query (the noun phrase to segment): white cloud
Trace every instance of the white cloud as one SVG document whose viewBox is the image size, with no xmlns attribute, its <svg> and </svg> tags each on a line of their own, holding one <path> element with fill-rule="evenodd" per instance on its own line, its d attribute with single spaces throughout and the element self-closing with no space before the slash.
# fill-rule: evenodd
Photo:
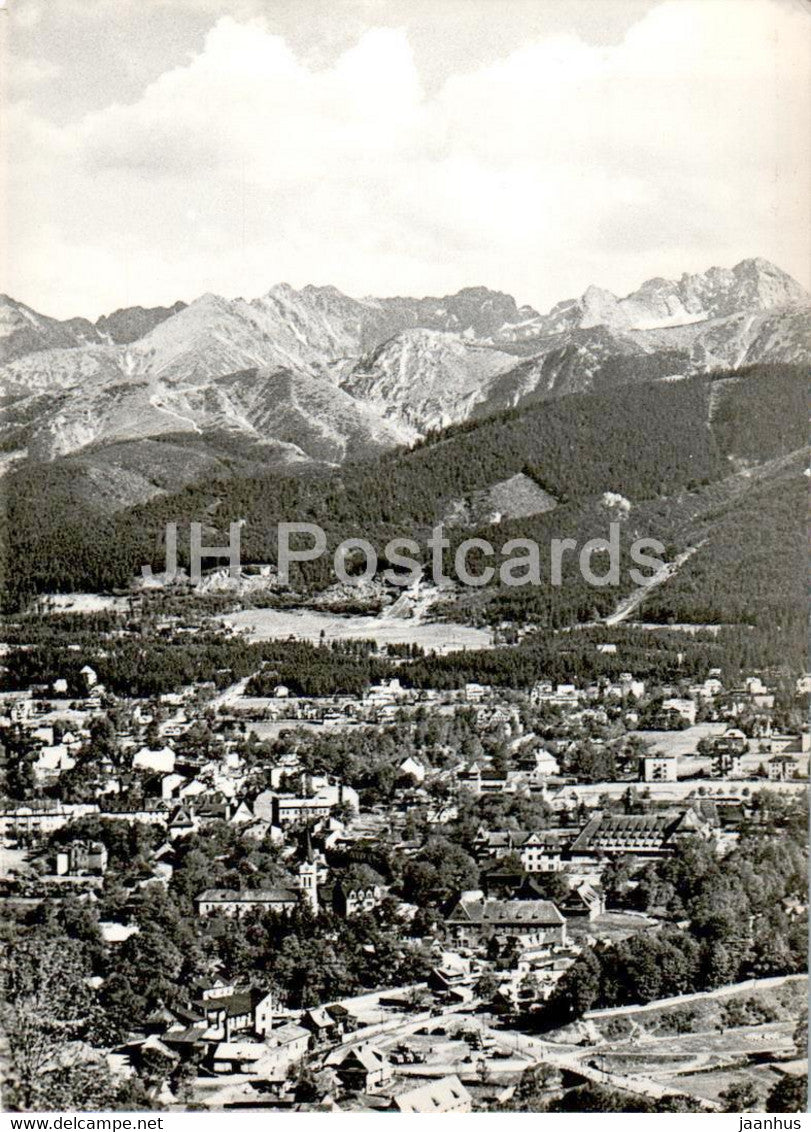
<svg viewBox="0 0 811 1132">
<path fill-rule="evenodd" d="M 23 90 L 42 83 L 49 82 L 59 77 L 60 73 L 60 68 L 54 61 L 17 55 L 14 60 L 14 66 L 10 69 L 9 84 L 15 90 Z"/>
<path fill-rule="evenodd" d="M 220 19 L 199 54 L 159 78 L 131 105 L 113 105 L 60 129 L 50 125 L 21 103 L 10 114 L 12 273 L 5 289 L 51 313 L 93 313 L 126 303 L 168 301 L 209 290 L 256 295 L 278 280 L 332 282 L 353 294 L 442 292 L 476 282 L 502 288 L 542 307 L 593 282 L 623 291 L 645 278 L 763 254 L 803 277 L 809 262 L 809 156 L 806 134 L 811 95 L 809 20 L 801 8 L 782 0 L 669 0 L 650 11 L 616 46 L 594 46 L 567 35 L 531 42 L 489 66 L 452 76 L 436 93 L 426 95 L 404 30 L 372 28 L 329 68 L 312 69 L 260 20 Z"/>
</svg>

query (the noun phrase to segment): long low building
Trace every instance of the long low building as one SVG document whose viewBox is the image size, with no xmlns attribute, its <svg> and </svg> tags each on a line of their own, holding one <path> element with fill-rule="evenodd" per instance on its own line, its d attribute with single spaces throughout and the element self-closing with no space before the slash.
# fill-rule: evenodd
<svg viewBox="0 0 811 1132">
<path fill-rule="evenodd" d="M 573 858 L 605 855 L 630 854 L 642 857 L 658 857 L 669 854 L 682 842 L 696 837 L 710 841 L 714 836 L 712 827 L 691 808 L 643 815 L 619 815 L 599 811 L 594 814 L 571 845 L 570 854 Z"/>
<path fill-rule="evenodd" d="M 202 916 L 218 913 L 231 917 L 238 917 L 253 909 L 271 912 L 290 911 L 298 902 L 300 893 L 292 888 L 279 887 L 275 888 L 242 891 L 223 889 L 204 890 L 196 899 L 198 914 Z"/>
<path fill-rule="evenodd" d="M 64 803 L 56 801 L 37 799 L 0 811 L 0 835 L 11 838 L 31 833 L 46 834 L 61 828 L 76 819 L 99 814 L 99 806 L 94 803 Z"/>
</svg>

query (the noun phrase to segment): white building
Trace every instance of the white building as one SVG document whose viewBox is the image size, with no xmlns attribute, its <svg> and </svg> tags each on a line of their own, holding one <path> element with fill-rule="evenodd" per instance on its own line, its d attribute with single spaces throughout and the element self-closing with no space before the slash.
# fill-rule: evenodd
<svg viewBox="0 0 811 1132">
<path fill-rule="evenodd" d="M 423 782 L 426 776 L 426 768 L 421 762 L 410 755 L 399 764 L 398 769 L 402 775 L 409 775 L 419 783 Z"/>
<path fill-rule="evenodd" d="M 175 753 L 168 745 L 160 749 L 153 750 L 144 745 L 133 757 L 133 769 L 146 770 L 170 775 L 175 769 Z"/>
<path fill-rule="evenodd" d="M 662 755 L 646 755 L 641 760 L 641 776 L 644 782 L 677 782 L 678 775 L 677 771 L 678 765 L 678 760 L 676 756 Z"/>
<path fill-rule="evenodd" d="M 89 665 L 84 665 L 80 671 L 81 676 L 85 685 L 88 690 L 94 687 L 98 681 L 98 676 L 94 669 Z"/>
<path fill-rule="evenodd" d="M 671 711 L 676 713 L 692 726 L 696 722 L 697 705 L 695 701 L 691 699 L 679 697 L 673 697 L 662 700 L 662 711 L 667 712 Z"/>
</svg>

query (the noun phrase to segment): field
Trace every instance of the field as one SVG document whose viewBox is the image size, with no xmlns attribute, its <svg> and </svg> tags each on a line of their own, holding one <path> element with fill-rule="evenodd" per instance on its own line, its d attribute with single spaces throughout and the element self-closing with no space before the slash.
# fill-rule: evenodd
<svg viewBox="0 0 811 1132">
<path fill-rule="evenodd" d="M 726 729 L 727 725 L 723 723 L 704 723 L 695 725 L 680 731 L 638 731 L 633 733 L 651 744 L 655 753 L 670 756 L 678 756 L 682 757 L 693 754 L 700 740 L 704 738 L 711 738 L 722 734 Z M 683 767 L 680 763 L 680 772 L 684 773 Z"/>
<path fill-rule="evenodd" d="M 292 638 L 306 641 L 357 639 L 375 640 L 380 644 L 415 643 L 427 650 L 439 653 L 463 649 L 480 650 L 492 646 L 492 635 L 489 630 L 443 622 L 426 622 L 416 618 L 399 618 L 388 616 L 339 615 L 308 610 L 244 609 L 222 618 L 235 629 L 246 631 L 249 638 L 256 641 Z"/>
<path fill-rule="evenodd" d="M 696 1073 L 684 1076 L 657 1075 L 657 1080 L 676 1089 L 687 1092 L 698 1099 L 718 1102 L 721 1093 L 727 1090 L 733 1084 L 752 1084 L 763 1097 L 779 1080 L 779 1073 L 770 1065 L 755 1065 L 738 1068 Z"/>
<path fill-rule="evenodd" d="M 640 913 L 627 913 L 615 911 L 607 911 L 593 920 L 582 923 L 572 922 L 569 926 L 569 935 L 578 941 L 584 936 L 597 937 L 601 940 L 609 939 L 614 942 L 646 930 L 658 930 L 660 922 L 653 917 Z"/>
</svg>

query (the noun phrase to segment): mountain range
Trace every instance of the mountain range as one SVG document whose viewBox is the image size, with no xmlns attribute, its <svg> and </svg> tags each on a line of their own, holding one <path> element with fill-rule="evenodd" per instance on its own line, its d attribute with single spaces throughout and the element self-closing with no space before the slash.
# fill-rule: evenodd
<svg viewBox="0 0 811 1132">
<path fill-rule="evenodd" d="M 673 281 L 655 277 L 624 298 L 594 287 L 542 314 L 502 293 L 475 286 L 442 298 L 350 298 L 333 287 L 276 285 L 256 300 L 228 299 L 207 293 L 188 305 L 120 310 L 97 320 L 49 318 L 8 297 L 0 295 L 0 392 L 4 406 L 0 445 L 7 468 L 164 437 L 186 436 L 204 448 L 209 438 L 236 437 L 269 466 L 332 464 L 376 455 L 452 424 L 574 392 L 600 391 L 638 381 L 669 380 L 760 363 L 794 363 L 808 361 L 811 325 L 808 294 L 791 277 L 764 259 L 747 259 L 730 269 L 714 268 Z"/>
</svg>

